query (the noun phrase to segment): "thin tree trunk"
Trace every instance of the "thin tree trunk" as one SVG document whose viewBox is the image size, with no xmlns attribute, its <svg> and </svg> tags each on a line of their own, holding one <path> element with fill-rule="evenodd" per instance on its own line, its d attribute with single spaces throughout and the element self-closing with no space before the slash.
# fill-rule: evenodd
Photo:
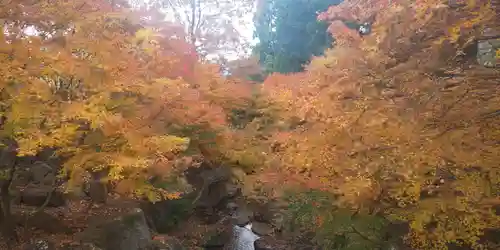
<svg viewBox="0 0 500 250">
<path fill-rule="evenodd" d="M 1 200 L 0 205 L 0 226 L 3 234 L 7 241 L 9 247 L 13 240 L 18 240 L 14 225 L 14 222 L 11 210 L 11 202 L 10 187 L 13 180 L 15 170 L 16 166 L 16 157 L 11 157 L 9 148 L 3 150 L 0 159 L 4 162 L 8 162 L 8 171 L 7 178 L 2 184 L 0 188 L 0 196 Z"/>
<path fill-rule="evenodd" d="M 196 1 L 198 0 L 192 0 L 190 1 L 191 5 L 191 22 L 189 28 L 189 33 L 191 45 L 196 46 L 196 42 L 195 29 L 197 21 L 196 20 L 196 16 L 197 6 Z"/>
</svg>

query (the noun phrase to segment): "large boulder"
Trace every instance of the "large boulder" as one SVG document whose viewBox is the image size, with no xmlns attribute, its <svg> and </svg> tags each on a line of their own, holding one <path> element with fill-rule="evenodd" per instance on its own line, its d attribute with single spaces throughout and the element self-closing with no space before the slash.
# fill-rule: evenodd
<svg viewBox="0 0 500 250">
<path fill-rule="evenodd" d="M 12 187 L 13 203 L 17 204 L 21 203 L 28 206 L 40 207 L 46 203 L 46 207 L 58 207 L 66 205 L 66 200 L 65 196 L 61 190 L 57 188 L 55 188 L 57 184 L 57 168 L 44 162 L 33 159 L 26 158 L 21 160 L 15 172 L 11 185 Z"/>
<path fill-rule="evenodd" d="M 492 68 L 499 67 L 500 67 L 500 55 L 498 51 L 500 51 L 500 38 L 492 38 L 490 39 L 486 39 L 478 41 L 478 48 L 477 57 L 479 64 L 483 65 L 483 66 Z"/>
<path fill-rule="evenodd" d="M 233 223 L 237 225 L 242 226 L 247 224 L 253 219 L 254 215 L 253 211 L 252 211 L 245 206 L 240 206 L 232 213 L 231 217 L 233 221 Z"/>
<path fill-rule="evenodd" d="M 202 247 L 206 250 L 219 250 L 224 248 L 224 247 L 231 239 L 232 234 L 231 230 L 224 230 L 214 235 L 209 235 L 206 240 Z"/>
<path fill-rule="evenodd" d="M 490 1 L 491 10 L 496 13 L 496 17 L 483 29 L 481 36 L 478 40 L 477 55 L 478 63 L 486 67 L 493 68 L 500 68 L 500 20 L 498 17 L 500 14 L 500 1 L 496 0 Z"/>
<path fill-rule="evenodd" d="M 287 221 L 287 217 L 286 210 L 288 205 L 285 201 L 276 200 L 274 201 L 270 201 L 262 205 L 257 208 L 255 214 L 256 214 L 255 219 L 256 221 L 261 222 L 267 224 L 272 227 L 274 231 L 282 231 Z"/>
<path fill-rule="evenodd" d="M 195 190 L 186 195 L 191 201 L 193 211 L 201 218 L 205 224 L 212 224 L 222 219 L 221 212 L 227 209 L 228 205 L 237 198 L 241 196 L 242 185 L 245 172 L 233 167 L 223 166 L 213 166 L 207 163 L 202 163 L 201 166 L 188 168 L 184 173 L 187 183 Z M 157 207 L 162 207 L 171 202 L 161 202 L 165 204 L 155 204 L 150 206 Z M 157 209 L 148 209 L 148 211 L 153 210 L 165 210 L 156 208 Z"/>
<path fill-rule="evenodd" d="M 233 198 L 241 194 L 241 185 L 246 174 L 240 169 L 233 167 L 222 166 L 216 167 L 211 167 L 207 164 L 203 164 L 199 168 L 193 169 L 188 169 L 186 173 L 189 183 L 195 188 L 198 195 L 196 199 L 196 207 L 213 208 L 225 208 L 227 203 Z"/>
<path fill-rule="evenodd" d="M 154 203 L 144 201 L 141 205 L 146 217 L 149 227 L 155 231 L 159 233 L 168 233 L 175 229 L 179 224 L 181 222 L 187 219 L 191 215 L 193 207 L 192 201 L 191 197 L 181 197 L 180 199 L 170 200 L 165 200 Z"/>
<path fill-rule="evenodd" d="M 276 248 L 275 244 L 271 243 L 272 242 L 268 239 L 264 238 L 261 238 L 257 240 L 254 245 L 255 249 L 256 250 L 276 250 L 279 248 Z"/>
<path fill-rule="evenodd" d="M 24 189 L 20 190 L 18 194 L 20 196 L 16 198 L 16 202 L 17 201 L 24 204 L 24 205 L 40 207 L 46 203 L 46 207 L 56 207 L 65 206 L 66 202 L 64 194 L 60 191 L 56 189 L 55 191 L 53 187 L 45 186 L 29 186 Z"/>
<path fill-rule="evenodd" d="M 82 243 L 92 244 L 103 250 L 140 250 L 147 249 L 152 243 L 151 234 L 148 227 L 142 209 L 135 208 L 120 216 L 111 219 L 97 218 L 97 220 L 91 223 L 87 229 L 79 236 Z"/>
<path fill-rule="evenodd" d="M 240 194 L 240 190 L 241 190 L 239 186 L 231 183 L 220 181 L 221 182 L 214 183 L 208 186 L 204 189 L 200 195 L 200 197 L 197 201 L 197 206 L 214 208 L 217 207 L 221 208 L 226 207 L 224 203 L 227 203 L 231 199 L 235 197 Z"/>
<path fill-rule="evenodd" d="M 273 227 L 269 224 L 261 222 L 253 222 L 252 225 L 252 231 L 258 235 L 263 236 L 265 236 L 270 235 L 274 233 L 274 231 Z"/>
<path fill-rule="evenodd" d="M 49 234 L 72 234 L 73 232 L 70 227 L 65 224 L 64 221 L 59 218 L 58 217 L 44 211 L 39 211 L 34 214 L 28 214 L 25 212 L 18 214 L 13 215 L 18 226 L 22 227 L 26 226 L 30 228 L 42 231 Z"/>
</svg>

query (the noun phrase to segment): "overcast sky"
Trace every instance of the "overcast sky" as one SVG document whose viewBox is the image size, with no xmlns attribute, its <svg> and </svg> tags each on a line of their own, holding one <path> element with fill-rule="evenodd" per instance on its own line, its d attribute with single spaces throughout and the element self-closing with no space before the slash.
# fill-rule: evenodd
<svg viewBox="0 0 500 250">
<path fill-rule="evenodd" d="M 255 11 L 255 6 L 251 11 L 244 14 L 240 16 L 231 16 L 231 21 L 233 25 L 237 30 L 240 36 L 242 44 L 246 44 L 255 45 L 258 40 L 253 38 L 254 31 L 253 18 Z M 217 13 L 224 12 L 223 8 L 228 6 L 227 0 L 222 2 L 219 7 L 212 4 L 202 6 L 202 8 L 204 15 L 210 15 L 210 13 Z M 223 55 L 230 60 L 237 59 L 240 55 L 236 54 L 243 52 L 239 49 L 235 49 L 234 51 L 228 51 Z M 190 7 L 180 8 L 181 18 L 186 19 L 190 16 Z M 175 22 L 175 18 L 173 13 L 167 9 L 161 12 L 166 13 L 166 19 Z M 237 0 L 233 0 L 233 2 L 229 1 L 230 7 L 239 6 L 239 1 Z M 251 48 L 247 47 L 245 49 L 246 54 L 249 54 L 251 52 Z M 223 20 L 228 17 L 227 15 L 219 17 Z M 180 20 L 183 23 L 188 23 L 187 20 Z M 216 8 L 221 8 L 221 10 L 215 9 Z M 208 10 L 207 7 L 211 7 Z M 208 57 L 211 58 L 210 54 Z"/>
</svg>

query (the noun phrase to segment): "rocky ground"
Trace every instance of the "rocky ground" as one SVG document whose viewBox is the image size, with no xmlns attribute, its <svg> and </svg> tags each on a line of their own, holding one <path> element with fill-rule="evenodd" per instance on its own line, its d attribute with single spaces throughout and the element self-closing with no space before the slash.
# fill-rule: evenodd
<svg viewBox="0 0 500 250">
<path fill-rule="evenodd" d="M 287 242 L 280 234 L 284 226 L 286 216 L 284 212 L 287 205 L 283 202 L 273 201 L 260 201 L 243 196 L 244 188 L 243 184 L 248 176 L 243 170 L 236 168 L 221 168 L 213 169 L 203 166 L 187 172 L 187 181 L 194 186 L 196 191 L 180 200 L 172 201 L 166 201 L 155 204 L 146 204 L 143 208 L 148 216 L 152 228 L 156 228 L 158 232 L 165 233 L 180 240 L 189 249 L 222 249 L 229 240 L 231 226 L 236 224 L 241 226 L 252 222 L 252 231 L 262 237 L 256 243 L 256 249 L 289 249 Z M 179 224 L 170 228 L 161 223 L 171 214 L 180 214 L 173 211 L 193 205 L 193 214 L 186 216 L 186 220 L 180 220 Z"/>
<path fill-rule="evenodd" d="M 242 225 L 251 222 L 253 226 L 252 230 L 262 238 L 255 242 L 256 249 L 307 249 L 303 247 L 293 248 L 282 232 L 286 218 L 286 202 L 251 199 L 243 195 L 245 188 L 243 184 L 248 176 L 242 169 L 225 167 L 213 168 L 203 165 L 197 168 L 190 168 L 186 173 L 186 179 L 194 187 L 194 191 L 178 200 L 171 200 L 152 203 L 142 201 L 124 200 L 117 197 L 106 197 L 102 192 L 105 188 L 99 187 L 98 183 L 92 183 L 80 194 L 67 195 L 63 193 L 61 188 L 56 188 L 48 198 L 56 181 L 55 171 L 43 163 L 29 166 L 29 171 L 18 171 L 13 184 L 14 204 L 14 211 L 19 243 L 15 243 L 14 249 L 33 250 L 70 249 L 108 249 L 112 250 L 181 249 L 223 249 L 229 240 L 231 226 L 235 224 Z M 47 199 L 48 202 L 43 210 L 38 209 Z M 4 243 L 0 249 L 8 249 Z M 0 241 L 6 243 L 6 238 Z"/>
</svg>

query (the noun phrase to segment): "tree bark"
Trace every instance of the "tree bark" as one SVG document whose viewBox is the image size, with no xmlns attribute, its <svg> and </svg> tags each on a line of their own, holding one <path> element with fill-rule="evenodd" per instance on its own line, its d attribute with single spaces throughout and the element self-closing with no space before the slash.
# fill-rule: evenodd
<svg viewBox="0 0 500 250">
<path fill-rule="evenodd" d="M 17 157 L 14 155 L 12 155 L 11 147 L 8 147 L 2 150 L 0 159 L 2 163 L 6 163 L 5 166 L 7 170 L 7 179 L 3 181 L 2 185 L 0 187 L 0 196 L 1 200 L 0 205 L 0 222 L 1 232 L 6 239 L 9 247 L 13 240 L 17 241 L 18 240 L 14 225 L 14 222 L 11 210 L 11 200 L 10 187 L 14 177 L 14 173 L 16 168 L 16 161 Z"/>
</svg>

